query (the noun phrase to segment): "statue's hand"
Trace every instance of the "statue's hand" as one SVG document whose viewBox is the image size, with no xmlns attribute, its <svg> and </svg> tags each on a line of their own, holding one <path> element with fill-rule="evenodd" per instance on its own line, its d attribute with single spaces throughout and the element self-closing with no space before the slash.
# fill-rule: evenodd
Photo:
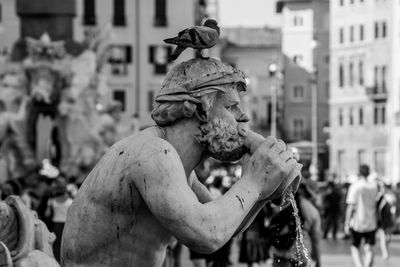
<svg viewBox="0 0 400 267">
<path fill-rule="evenodd" d="M 243 160 L 243 179 L 247 179 L 256 184 L 259 189 L 260 187 L 260 199 L 266 199 L 268 198 L 273 199 L 280 197 L 288 186 L 299 176 L 300 172 L 301 166 L 294 157 L 292 152 L 288 151 L 284 142 L 280 140 L 277 140 L 273 137 L 267 137 L 257 148 L 252 155 L 246 154 Z"/>
</svg>

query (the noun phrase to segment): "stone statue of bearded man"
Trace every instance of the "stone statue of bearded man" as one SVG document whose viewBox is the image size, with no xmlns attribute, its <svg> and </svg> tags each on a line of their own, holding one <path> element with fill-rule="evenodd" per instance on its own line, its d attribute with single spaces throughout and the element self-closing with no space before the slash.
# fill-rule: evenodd
<svg viewBox="0 0 400 267">
<path fill-rule="evenodd" d="M 156 98 L 152 116 L 157 125 L 119 141 L 110 148 L 84 181 L 72 206 L 69 210 L 62 241 L 62 266 L 162 266 L 167 246 L 178 240 L 194 251 L 205 253 L 210 253 L 220 248 L 234 235 L 247 227 L 266 201 L 280 197 L 291 184 L 297 184 L 300 166 L 282 141 L 269 137 L 265 139 L 250 131 L 245 124 L 249 120 L 240 107 L 239 93 L 245 89 L 244 75 L 239 71 L 215 59 L 193 59 L 177 65 L 168 73 Z M 198 180 L 193 171 L 196 166 L 208 156 L 229 161 L 243 157 L 242 176 L 222 197 L 214 200 L 209 192 Z"/>
</svg>

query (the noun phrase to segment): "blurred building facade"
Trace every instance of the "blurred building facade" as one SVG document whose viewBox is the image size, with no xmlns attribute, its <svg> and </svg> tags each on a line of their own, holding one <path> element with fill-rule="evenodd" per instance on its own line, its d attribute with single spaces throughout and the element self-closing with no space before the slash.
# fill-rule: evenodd
<svg viewBox="0 0 400 267">
<path fill-rule="evenodd" d="M 284 111 L 284 124 L 285 140 L 299 145 L 301 158 L 305 161 L 305 169 L 311 164 L 312 148 L 315 145 L 318 156 L 317 163 L 320 176 L 328 166 L 327 134 L 326 130 L 329 125 L 329 40 L 329 0 L 324 0 L 283 0 L 277 2 L 277 12 L 282 13 L 282 51 L 284 59 L 284 87 L 283 91 Z M 316 138 L 312 136 L 313 128 Z"/>
<path fill-rule="evenodd" d="M 185 27 L 192 26 L 195 22 L 195 15 L 202 4 L 207 12 L 207 1 L 159 0 L 152 1 L 140 0 L 136 1 L 120 0 L 77 0 L 77 15 L 75 21 L 75 37 L 78 41 L 83 38 L 86 30 L 95 27 L 111 27 L 113 36 L 112 40 L 113 46 L 111 52 L 107 69 L 109 73 L 109 86 L 111 90 L 111 97 L 123 103 L 126 119 L 135 114 L 140 116 L 141 125 L 148 126 L 153 124 L 150 115 L 154 96 L 160 88 L 162 79 L 172 65 L 187 59 L 193 56 L 193 52 L 189 50 L 184 52 L 177 62 L 168 63 L 168 57 L 174 47 L 163 43 L 163 39 L 174 36 Z"/>
<path fill-rule="evenodd" d="M 9 53 L 10 53 L 15 42 L 19 38 L 20 28 L 20 22 L 17 16 L 15 0 L 2 0 L 0 3 L 0 58 L 5 60 Z"/>
<path fill-rule="evenodd" d="M 250 115 L 252 127 L 265 135 L 271 135 L 272 111 L 272 103 L 274 95 L 276 92 L 277 108 L 277 114 L 276 118 L 277 126 L 277 135 L 282 136 L 279 125 L 282 125 L 282 80 L 278 74 L 273 77 L 270 76 L 268 68 L 271 63 L 277 65 L 277 72 L 281 72 L 283 68 L 281 49 L 281 42 L 280 29 L 264 28 L 222 28 L 221 35 L 222 40 L 220 53 L 221 55 L 221 60 L 245 72 L 248 77 L 248 91 L 244 98 L 246 112 Z"/>
<path fill-rule="evenodd" d="M 368 164 L 379 176 L 399 180 L 399 150 L 400 146 L 398 128 L 399 121 L 396 122 L 396 115 L 399 111 L 399 75 L 398 71 L 399 45 L 399 3 L 395 1 L 331 1 L 331 97 L 330 102 L 331 114 L 330 118 L 331 126 L 330 137 L 332 170 L 342 178 L 357 175 L 359 164 Z"/>
</svg>

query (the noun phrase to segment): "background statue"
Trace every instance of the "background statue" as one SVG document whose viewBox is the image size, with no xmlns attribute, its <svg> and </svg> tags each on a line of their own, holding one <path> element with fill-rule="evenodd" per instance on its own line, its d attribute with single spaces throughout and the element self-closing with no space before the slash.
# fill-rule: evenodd
<svg viewBox="0 0 400 267">
<path fill-rule="evenodd" d="M 3 73 L 0 80 L 0 157 L 3 161 L 6 171 L 1 177 L 0 183 L 10 179 L 23 177 L 30 171 L 36 167 L 36 162 L 34 152 L 28 144 L 26 131 L 27 121 L 27 107 L 29 99 L 27 94 L 26 79 L 25 74 L 19 64 L 10 64 Z"/>
<path fill-rule="evenodd" d="M 0 265 L 6 267 L 58 267 L 60 266 L 54 258 L 52 250 L 52 245 L 55 239 L 54 234 L 49 232 L 45 224 L 37 218 L 37 214 L 33 211 L 27 208 L 19 197 L 11 196 L 4 201 L 0 201 Z"/>
<path fill-rule="evenodd" d="M 37 141 L 39 135 L 37 131 L 38 120 L 42 117 L 50 117 L 52 122 L 51 132 L 46 134 L 50 136 L 47 155 L 51 162 L 63 172 L 82 180 L 108 147 L 121 137 L 118 131 L 120 105 L 110 101 L 106 77 L 103 67 L 107 59 L 111 34 L 110 28 L 101 31 L 94 29 L 86 31 L 85 49 L 76 57 L 66 54 L 63 41 L 52 41 L 46 32 L 39 40 L 27 38 L 28 57 L 16 67 L 11 68 L 15 63 L 6 63 L 6 70 L 1 78 L 0 98 L 0 156 L 6 167 L 8 175 L 4 180 L 17 177 L 23 177 L 28 172 L 33 170 L 39 165 Z"/>
</svg>

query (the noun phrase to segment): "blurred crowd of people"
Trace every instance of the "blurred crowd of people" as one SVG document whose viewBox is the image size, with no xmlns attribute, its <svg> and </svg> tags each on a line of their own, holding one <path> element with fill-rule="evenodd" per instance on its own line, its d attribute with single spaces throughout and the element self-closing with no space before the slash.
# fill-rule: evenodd
<svg viewBox="0 0 400 267">
<path fill-rule="evenodd" d="M 351 248 L 359 249 L 362 244 L 376 244 L 362 234 L 360 238 L 354 229 L 355 225 L 350 225 L 351 231 L 346 230 L 346 208 L 352 204 L 352 198 L 361 198 L 355 193 L 358 182 L 354 183 L 351 195 L 348 193 L 353 184 L 347 183 L 338 183 L 334 180 L 319 182 L 312 181 L 308 173 L 304 171 L 302 181 L 294 197 L 301 226 L 301 233 L 298 232 L 294 210 L 290 203 L 277 203 L 269 202 L 260 212 L 246 231 L 235 237 L 218 251 L 210 255 L 204 255 L 191 251 L 189 255 L 194 267 L 230 266 L 237 261 L 250 267 L 264 266 L 268 260 L 273 267 L 309 266 L 308 262 L 312 262 L 313 266 L 321 266 L 321 260 L 320 243 L 322 239 L 328 239 L 334 242 L 339 239 L 349 240 Z M 388 250 L 391 234 L 400 233 L 400 183 L 395 186 L 384 183 L 376 174 L 367 173 L 366 182 L 377 191 L 368 197 L 371 204 L 368 208 L 371 219 L 377 222 L 373 230 L 374 240 L 377 236 L 382 257 L 386 259 L 390 256 Z M 206 162 L 205 166 L 197 172 L 199 178 L 209 189 L 216 199 L 222 195 L 240 178 L 241 170 L 240 165 L 213 165 Z M 181 258 L 182 244 L 178 244 L 171 249 L 164 266 L 181 267 Z M 237 245 L 239 250 L 237 259 L 231 257 L 232 245 Z M 383 198 L 386 205 L 387 213 L 381 213 L 379 206 Z M 362 165 L 360 169 L 359 178 L 362 184 L 365 174 L 362 170 L 368 166 Z M 373 266 L 367 261 L 361 259 L 362 265 L 355 266 Z M 384 225 L 380 216 L 388 222 Z M 359 206 L 357 210 L 363 212 Z M 303 236 L 299 241 L 299 234 Z M 355 221 L 354 217 L 348 220 Z M 365 255 L 364 250 L 360 254 Z"/>
<path fill-rule="evenodd" d="M 360 232 L 355 231 L 353 226 L 347 225 L 346 207 L 352 204 L 358 205 L 355 186 L 348 184 L 339 184 L 334 181 L 314 182 L 305 173 L 294 200 L 298 209 L 298 216 L 301 226 L 300 234 L 297 228 L 294 209 L 290 202 L 280 203 L 269 202 L 259 213 L 247 230 L 235 237 L 219 250 L 212 254 L 206 255 L 190 251 L 189 255 L 194 267 L 219 267 L 230 266 L 236 260 L 250 267 L 261 266 L 268 260 L 272 260 L 272 266 L 306 266 L 310 260 L 317 266 L 321 266 L 320 239 L 351 239 L 353 257 L 361 259 L 359 248 L 363 238 L 365 244 L 375 245 L 375 234 L 378 238 L 383 258 L 389 258 L 387 247 L 392 233 L 400 232 L 400 183 L 396 187 L 383 183 L 377 176 L 365 171 L 363 165 L 360 169 L 360 177 L 365 177 L 365 183 L 370 183 L 376 190 L 371 192 L 370 201 L 369 214 L 375 214 L 377 225 L 372 227 L 373 236 Z M 27 177 L 9 180 L 0 185 L 0 197 L 2 201 L 10 195 L 19 195 L 26 206 L 36 211 L 40 219 L 44 221 L 50 230 L 56 234 L 56 240 L 53 246 L 55 258 L 59 261 L 61 237 L 69 206 L 71 205 L 80 185 L 76 179 L 61 173 L 45 159 L 41 168 Z M 239 164 L 226 164 L 208 160 L 196 171 L 198 178 L 208 187 L 214 198 L 222 196 L 241 176 L 241 168 Z M 164 266 L 180 266 L 182 247 L 181 243 L 169 249 Z M 235 242 L 239 249 L 238 259 L 232 259 L 231 254 L 232 246 Z M 378 206 L 384 206 L 388 209 L 386 214 L 380 213 Z M 386 218 L 378 218 L 380 214 Z M 373 266 L 368 264 L 358 266 Z M 348 231 L 349 226 L 354 229 Z M 303 238 L 299 240 L 299 233 Z M 391 216 L 390 221 L 386 216 Z"/>
</svg>

